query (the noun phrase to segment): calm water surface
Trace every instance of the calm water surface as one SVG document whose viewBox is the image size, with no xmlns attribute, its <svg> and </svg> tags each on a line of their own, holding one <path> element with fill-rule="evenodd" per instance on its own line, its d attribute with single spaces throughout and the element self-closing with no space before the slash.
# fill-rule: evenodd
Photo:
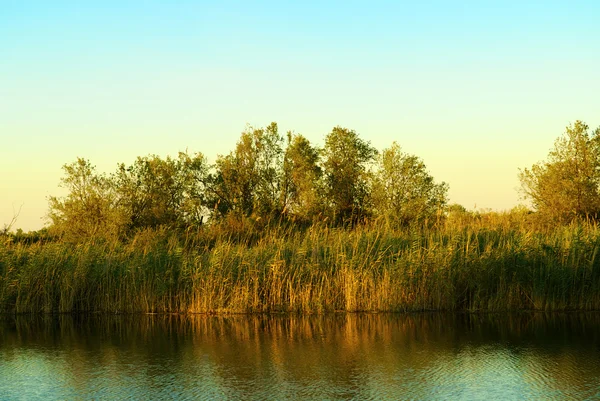
<svg viewBox="0 0 600 401">
<path fill-rule="evenodd" d="M 484 314 L 401 314 L 308 316 L 232 316 L 228 317 L 155 315 L 137 316 L 0 316 L 0 399 L 258 399 L 419 399 L 424 400 L 561 399 L 600 399 L 600 313 L 582 314 Z"/>
</svg>

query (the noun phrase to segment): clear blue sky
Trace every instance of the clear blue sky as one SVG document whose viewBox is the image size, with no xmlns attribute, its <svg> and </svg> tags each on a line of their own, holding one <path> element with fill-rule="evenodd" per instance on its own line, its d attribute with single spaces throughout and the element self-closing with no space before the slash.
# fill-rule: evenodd
<svg viewBox="0 0 600 401">
<path fill-rule="evenodd" d="M 339 125 L 354 129 L 381 150 L 396 140 L 405 150 L 422 158 L 435 178 L 449 183 L 451 200 L 470 208 L 508 209 L 519 203 L 517 171 L 545 158 L 554 141 L 569 123 L 581 119 L 596 129 L 600 121 L 600 1 L 410 1 L 269 2 L 133 1 L 51 1 L 3 0 L 0 5 L 0 229 L 23 206 L 16 226 L 27 230 L 41 228 L 47 208 L 47 196 L 64 194 L 58 187 L 62 165 L 84 156 L 102 171 L 111 173 L 118 162 L 131 163 L 135 157 L 150 154 L 173 155 L 181 150 L 200 151 L 210 159 L 230 151 L 247 123 L 261 127 L 277 120 L 281 129 L 298 131 L 320 146 L 331 127 Z"/>
</svg>

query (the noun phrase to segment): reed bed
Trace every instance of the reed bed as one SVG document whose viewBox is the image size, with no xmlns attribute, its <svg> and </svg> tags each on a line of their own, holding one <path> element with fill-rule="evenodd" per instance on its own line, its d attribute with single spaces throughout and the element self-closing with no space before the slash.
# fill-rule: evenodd
<svg viewBox="0 0 600 401">
<path fill-rule="evenodd" d="M 600 309 L 600 230 L 596 224 L 584 222 L 550 229 L 535 229 L 506 220 L 466 225 L 446 223 L 437 227 L 395 230 L 376 226 L 341 229 L 314 226 L 303 231 L 276 227 L 244 237 L 221 234 L 212 237 L 204 231 L 183 236 L 159 230 L 141 232 L 129 241 L 111 243 L 92 240 L 80 243 L 55 242 L 26 244 L 0 239 L 0 311 L 14 313 L 53 312 L 166 313 L 320 313 L 338 311 L 414 311 L 596 310 Z"/>
</svg>

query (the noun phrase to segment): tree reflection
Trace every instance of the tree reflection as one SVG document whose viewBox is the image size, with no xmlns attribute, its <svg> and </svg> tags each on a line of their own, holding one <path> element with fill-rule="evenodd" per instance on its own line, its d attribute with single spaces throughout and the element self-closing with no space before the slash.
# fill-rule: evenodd
<svg viewBox="0 0 600 401">
<path fill-rule="evenodd" d="M 0 389 L 24 379 L 23 367 L 34 365 L 50 372 L 44 380 L 55 380 L 57 397 L 109 397 L 121 394 L 138 397 L 297 398 L 365 398 L 396 397 L 431 398 L 489 396 L 491 392 L 518 397 L 594 397 L 600 389 L 600 313 L 556 314 L 422 314 L 337 314 L 313 316 L 233 315 L 229 316 L 171 315 L 3 316 L 0 320 Z"/>
</svg>

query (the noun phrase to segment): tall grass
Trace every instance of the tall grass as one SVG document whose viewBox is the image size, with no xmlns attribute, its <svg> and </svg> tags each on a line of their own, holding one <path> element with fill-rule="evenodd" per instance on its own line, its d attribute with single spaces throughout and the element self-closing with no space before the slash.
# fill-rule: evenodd
<svg viewBox="0 0 600 401">
<path fill-rule="evenodd" d="M 110 243 L 93 241 L 76 244 L 58 242 L 23 244 L 0 239 L 0 311 L 17 313 L 98 311 L 114 313 L 145 312 L 216 313 L 274 312 L 317 313 L 335 311 L 407 311 L 440 310 L 494 311 L 509 310 L 600 310 L 600 228 L 592 223 L 582 223 L 548 229 L 540 229 L 501 216 L 463 224 L 449 221 L 435 228 L 395 230 L 374 226 L 346 230 L 315 226 L 304 231 L 275 226 L 261 233 L 249 233 L 247 237 L 209 230 L 178 237 L 162 230 L 140 232 L 131 241 Z"/>
</svg>

